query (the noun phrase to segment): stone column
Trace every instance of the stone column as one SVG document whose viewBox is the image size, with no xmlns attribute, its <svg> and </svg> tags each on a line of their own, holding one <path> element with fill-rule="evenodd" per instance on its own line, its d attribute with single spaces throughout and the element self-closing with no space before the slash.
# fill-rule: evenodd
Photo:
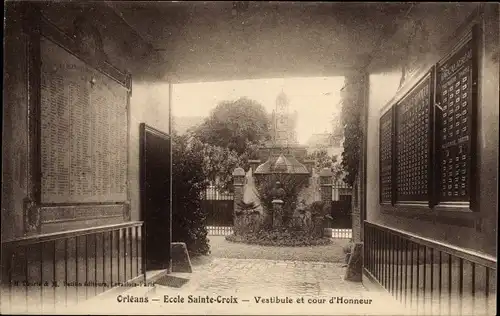
<svg viewBox="0 0 500 316">
<path fill-rule="evenodd" d="M 320 172 L 319 176 L 320 178 L 321 200 L 324 204 L 327 209 L 330 210 L 332 198 L 333 174 L 330 168 L 323 168 Z M 321 224 L 317 223 L 316 225 L 320 224 L 321 226 L 317 229 L 320 229 L 321 234 L 332 236 L 332 231 L 329 224 L 329 219 L 321 218 Z"/>
<path fill-rule="evenodd" d="M 360 120 L 361 138 L 359 144 L 359 149 L 360 157 L 358 165 L 358 170 L 355 182 L 353 186 L 352 217 L 353 242 L 361 242 L 363 239 L 362 225 L 367 212 L 365 191 L 366 177 L 366 128 L 368 97 L 369 86 L 368 73 L 356 71 L 350 74 L 346 75 L 344 88 L 342 92 L 342 99 L 345 106 L 354 106 L 360 113 Z"/>
<path fill-rule="evenodd" d="M 329 168 L 323 168 L 320 172 L 320 177 L 321 197 L 321 201 L 326 202 L 331 202 L 332 198 L 333 173 L 332 172 Z"/>
<path fill-rule="evenodd" d="M 244 224 L 243 220 L 243 216 L 238 214 L 241 210 L 239 206 L 243 199 L 243 193 L 245 176 L 245 172 L 243 168 L 237 167 L 233 172 L 232 177 L 233 175 L 234 197 L 234 205 L 233 218 L 234 234 L 237 235 L 241 234 Z"/>
<path fill-rule="evenodd" d="M 351 215 L 352 221 L 352 238 L 354 242 L 361 242 L 361 235 L 362 227 L 361 212 L 360 197 L 361 191 L 359 183 L 359 175 L 358 175 L 353 185 L 352 206 L 352 211 Z"/>
<path fill-rule="evenodd" d="M 285 203 L 281 200 L 277 199 L 272 201 L 273 209 L 273 228 L 282 228 L 283 226 L 283 203 Z"/>
</svg>

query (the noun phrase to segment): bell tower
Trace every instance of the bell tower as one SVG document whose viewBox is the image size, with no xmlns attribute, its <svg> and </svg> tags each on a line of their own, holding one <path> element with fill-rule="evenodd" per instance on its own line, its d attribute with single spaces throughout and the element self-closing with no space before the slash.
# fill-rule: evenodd
<svg viewBox="0 0 500 316">
<path fill-rule="evenodd" d="M 277 96 L 276 101 L 275 116 L 275 120 L 274 124 L 275 128 L 274 141 L 276 146 L 285 147 L 289 145 L 290 138 L 289 131 L 289 101 L 285 93 L 282 90 L 281 93 Z"/>
</svg>

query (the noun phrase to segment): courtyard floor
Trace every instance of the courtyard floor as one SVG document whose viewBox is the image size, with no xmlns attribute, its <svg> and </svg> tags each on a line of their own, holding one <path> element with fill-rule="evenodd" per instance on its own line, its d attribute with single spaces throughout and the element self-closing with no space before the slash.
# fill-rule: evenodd
<svg viewBox="0 0 500 316">
<path fill-rule="evenodd" d="M 122 294 L 122 297 L 148 297 L 148 303 L 118 303 L 118 297 L 94 299 L 92 303 L 81 306 L 79 311 L 84 313 L 155 314 L 249 314 L 366 315 L 400 315 L 408 313 L 399 303 L 386 293 L 369 291 L 360 283 L 343 280 L 345 270 L 342 247 L 349 240 L 336 240 L 336 243 L 328 246 L 289 248 L 270 247 L 235 244 L 224 240 L 224 237 L 211 236 L 212 255 L 193 258 L 193 273 L 175 273 L 159 280 L 153 288 L 134 288 Z"/>
</svg>

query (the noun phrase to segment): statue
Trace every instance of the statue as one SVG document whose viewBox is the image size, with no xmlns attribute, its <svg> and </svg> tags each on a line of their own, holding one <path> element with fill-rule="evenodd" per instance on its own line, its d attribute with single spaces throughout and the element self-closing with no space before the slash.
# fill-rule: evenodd
<svg viewBox="0 0 500 316">
<path fill-rule="evenodd" d="M 307 230 L 310 225 L 311 218 L 311 214 L 310 213 L 307 209 L 305 202 L 305 200 L 301 200 L 298 205 L 293 214 L 293 220 L 294 226 L 300 229 L 301 230 Z"/>
<path fill-rule="evenodd" d="M 273 190 L 272 195 L 274 200 L 279 200 L 283 201 L 285 197 L 286 193 L 284 189 L 281 187 L 281 183 L 278 181 L 277 181 Z"/>
</svg>

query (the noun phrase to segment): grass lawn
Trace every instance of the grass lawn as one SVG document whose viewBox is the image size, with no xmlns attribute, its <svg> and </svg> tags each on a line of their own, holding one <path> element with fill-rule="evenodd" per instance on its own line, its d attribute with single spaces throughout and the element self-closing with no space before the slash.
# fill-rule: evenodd
<svg viewBox="0 0 500 316">
<path fill-rule="evenodd" d="M 344 263 L 345 255 L 342 248 L 350 243 L 348 239 L 333 239 L 331 244 L 323 246 L 299 247 L 279 247 L 267 246 L 251 245 L 240 243 L 236 243 L 225 240 L 225 236 L 208 236 L 210 241 L 211 257 L 241 259 L 257 259 L 280 260 L 303 261 L 328 262 Z"/>
</svg>

